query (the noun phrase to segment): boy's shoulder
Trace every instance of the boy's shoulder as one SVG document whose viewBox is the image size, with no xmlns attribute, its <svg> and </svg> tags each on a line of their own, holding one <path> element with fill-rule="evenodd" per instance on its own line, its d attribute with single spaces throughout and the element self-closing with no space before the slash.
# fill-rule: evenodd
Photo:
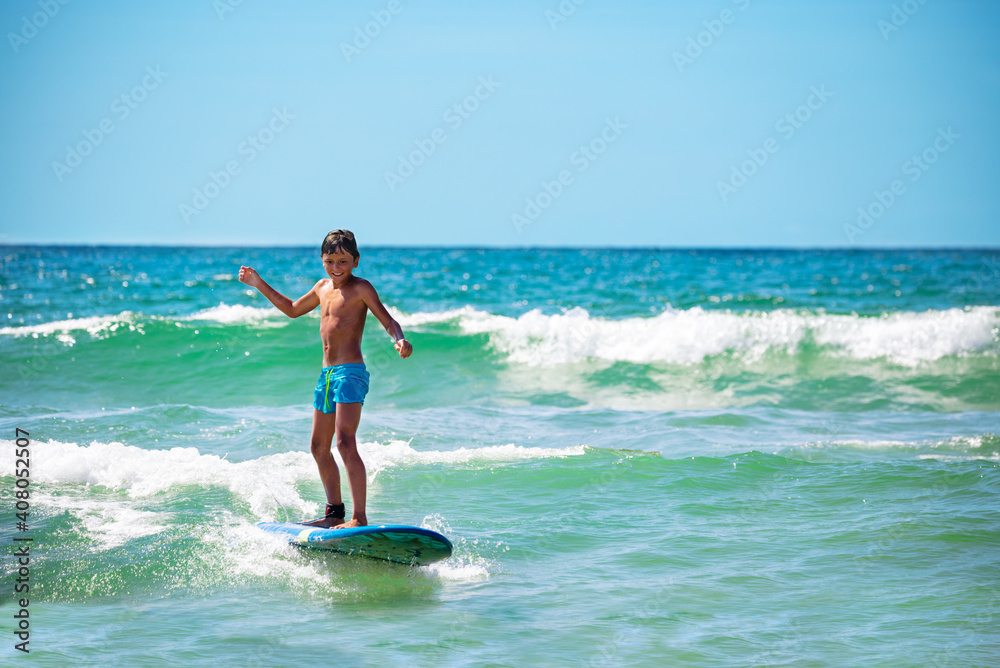
<svg viewBox="0 0 1000 668">
<path fill-rule="evenodd" d="M 373 285 L 367 280 L 361 277 L 353 276 L 353 279 L 349 287 L 358 297 L 363 299 L 368 303 L 373 295 L 377 297 L 377 293 Z"/>
<path fill-rule="evenodd" d="M 349 283 L 341 286 L 341 291 L 346 291 L 362 295 L 371 293 L 375 291 L 374 286 L 366 279 L 356 276 L 352 276 Z M 313 289 L 318 293 L 324 292 L 333 288 L 333 281 L 329 278 L 325 278 L 317 281 Z"/>
<path fill-rule="evenodd" d="M 347 287 L 361 291 L 366 291 L 373 290 L 374 286 L 366 279 L 352 274 L 351 280 Z"/>
</svg>

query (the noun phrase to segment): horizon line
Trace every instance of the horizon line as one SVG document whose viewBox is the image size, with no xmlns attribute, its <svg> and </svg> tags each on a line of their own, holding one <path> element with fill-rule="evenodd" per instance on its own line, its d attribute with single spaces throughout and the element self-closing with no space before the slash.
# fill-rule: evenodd
<svg viewBox="0 0 1000 668">
<path fill-rule="evenodd" d="M 403 244 L 363 244 L 360 248 L 395 250 L 591 250 L 598 249 L 621 250 L 702 250 L 725 251 L 739 250 L 778 251 L 1000 251 L 1000 246 L 805 246 L 780 246 L 764 245 L 758 246 L 650 245 L 509 245 L 481 245 Z M 81 242 L 11 242 L 0 240 L 0 247 L 79 248 L 193 248 L 310 249 L 319 244 L 259 244 L 201 243 L 195 244 L 104 242 L 97 243 Z"/>
</svg>

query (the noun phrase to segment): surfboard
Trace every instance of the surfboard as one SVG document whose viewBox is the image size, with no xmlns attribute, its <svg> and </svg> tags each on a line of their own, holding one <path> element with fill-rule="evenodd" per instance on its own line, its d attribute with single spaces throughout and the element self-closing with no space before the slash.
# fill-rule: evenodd
<svg viewBox="0 0 1000 668">
<path fill-rule="evenodd" d="M 286 536 L 291 544 L 304 548 L 330 551 L 385 560 L 402 564 L 422 566 L 449 558 L 452 553 L 452 544 L 445 536 L 432 530 L 403 525 L 384 525 L 337 529 L 307 526 L 296 523 L 261 522 L 255 526 L 267 532 Z"/>
</svg>

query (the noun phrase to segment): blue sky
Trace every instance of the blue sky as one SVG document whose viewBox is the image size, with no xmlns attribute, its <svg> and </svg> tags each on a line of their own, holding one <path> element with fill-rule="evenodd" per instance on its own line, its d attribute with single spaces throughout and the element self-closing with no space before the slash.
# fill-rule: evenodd
<svg viewBox="0 0 1000 668">
<path fill-rule="evenodd" d="M 575 246 L 1000 246 L 1000 168 L 1000 2 L 928 0 L 717 0 L 702 2 L 517 1 L 490 4 L 409 0 L 342 2 L 201 0 L 172 3 L 11 0 L 0 5 L 3 174 L 0 180 L 0 242 L 315 245 L 330 228 L 349 227 L 366 245 Z"/>
</svg>

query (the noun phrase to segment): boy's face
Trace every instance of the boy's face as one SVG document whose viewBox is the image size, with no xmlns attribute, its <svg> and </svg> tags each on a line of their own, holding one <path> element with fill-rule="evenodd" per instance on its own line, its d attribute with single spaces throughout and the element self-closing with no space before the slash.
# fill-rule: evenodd
<svg viewBox="0 0 1000 668">
<path fill-rule="evenodd" d="M 333 280 L 334 284 L 339 285 L 351 277 L 353 269 L 358 266 L 358 260 L 345 251 L 336 251 L 336 252 L 322 255 L 322 259 L 325 271 Z"/>
</svg>

